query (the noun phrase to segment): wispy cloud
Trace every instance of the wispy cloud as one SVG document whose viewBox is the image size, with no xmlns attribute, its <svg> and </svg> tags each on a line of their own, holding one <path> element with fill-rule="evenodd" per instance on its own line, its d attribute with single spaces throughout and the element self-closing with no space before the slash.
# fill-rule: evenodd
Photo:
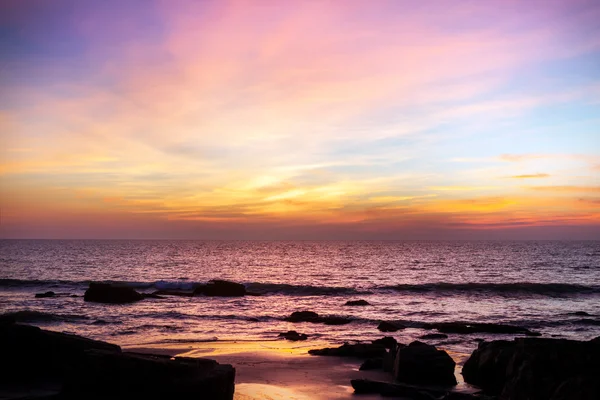
<svg viewBox="0 0 600 400">
<path fill-rule="evenodd" d="M 516 175 L 510 176 L 510 178 L 515 179 L 529 179 L 546 178 L 550 177 L 550 175 L 545 173 L 537 173 L 535 174 L 528 174 Z"/>
</svg>

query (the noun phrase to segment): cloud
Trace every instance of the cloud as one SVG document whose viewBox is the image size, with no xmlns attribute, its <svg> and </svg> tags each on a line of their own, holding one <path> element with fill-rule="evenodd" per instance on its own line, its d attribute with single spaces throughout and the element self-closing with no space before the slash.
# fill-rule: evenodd
<svg viewBox="0 0 600 400">
<path fill-rule="evenodd" d="M 510 178 L 517 179 L 523 179 L 542 178 L 546 178 L 550 177 L 550 175 L 545 173 L 538 173 L 534 174 L 530 174 L 516 175 L 510 176 Z"/>
</svg>

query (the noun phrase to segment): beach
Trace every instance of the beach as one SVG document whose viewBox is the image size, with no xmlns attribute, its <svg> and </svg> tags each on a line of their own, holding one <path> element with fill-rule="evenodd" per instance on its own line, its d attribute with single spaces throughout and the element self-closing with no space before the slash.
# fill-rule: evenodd
<svg viewBox="0 0 600 400">
<path fill-rule="evenodd" d="M 393 382 L 393 376 L 381 370 L 358 371 L 363 360 L 355 358 L 325 357 L 309 355 L 307 350 L 331 346 L 331 343 L 323 342 L 299 343 L 279 340 L 280 341 L 231 341 L 207 343 L 182 343 L 174 345 L 157 347 L 123 347 L 124 351 L 185 357 L 206 357 L 225 364 L 232 364 L 236 369 L 236 383 L 235 400 L 272 400 L 279 399 L 302 400 L 344 400 L 355 399 L 354 390 L 349 383 L 353 379 L 368 379 L 386 382 Z M 459 383 L 454 390 L 463 393 L 472 393 L 477 391 L 461 379 L 459 367 L 456 376 Z M 463 363 L 469 354 L 454 354 L 455 361 Z M 379 395 L 361 395 L 360 399 L 369 400 L 382 399 Z"/>
</svg>

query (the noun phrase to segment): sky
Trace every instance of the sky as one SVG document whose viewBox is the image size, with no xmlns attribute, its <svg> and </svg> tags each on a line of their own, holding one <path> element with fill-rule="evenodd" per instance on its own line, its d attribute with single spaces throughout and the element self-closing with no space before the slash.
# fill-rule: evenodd
<svg viewBox="0 0 600 400">
<path fill-rule="evenodd" d="M 0 238 L 321 239 L 599 239 L 600 233 L 600 3 L 596 0 L 337 1 L 331 0 L 298 1 L 0 0 Z"/>
</svg>

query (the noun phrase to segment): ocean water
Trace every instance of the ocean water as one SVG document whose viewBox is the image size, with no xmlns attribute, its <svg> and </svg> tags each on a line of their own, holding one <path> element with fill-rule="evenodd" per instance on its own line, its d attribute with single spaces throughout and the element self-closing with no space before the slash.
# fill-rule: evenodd
<svg viewBox="0 0 600 400">
<path fill-rule="evenodd" d="M 0 309 L 3 313 L 16 312 L 20 321 L 55 330 L 79 334 L 124 345 L 219 340 L 276 340 L 278 333 L 292 329 L 334 343 L 356 340 L 370 340 L 384 335 L 375 328 L 381 320 L 399 321 L 408 327 L 391 335 L 405 343 L 431 331 L 423 329 L 425 323 L 455 321 L 503 323 L 516 325 L 540 332 L 544 337 L 561 337 L 586 340 L 600 335 L 600 242 L 392 242 L 322 242 L 184 241 L 0 240 Z M 82 297 L 34 298 L 35 293 L 52 290 L 57 293 L 82 296 L 90 281 L 120 282 L 145 293 L 160 289 L 190 289 L 211 279 L 226 279 L 246 284 L 248 289 L 262 295 L 237 298 L 202 297 L 167 297 L 163 299 L 147 299 L 130 305 L 109 305 L 84 302 Z M 320 314 L 350 317 L 354 322 L 340 326 L 285 322 L 285 317 L 297 310 L 312 310 Z M 457 352 L 470 352 L 477 344 L 474 339 L 511 338 L 516 335 L 450 334 L 448 339 L 429 342 Z M 344 306 L 347 300 L 366 299 L 371 305 L 363 307 Z M 590 315 L 575 315 L 583 311 Z"/>
</svg>

